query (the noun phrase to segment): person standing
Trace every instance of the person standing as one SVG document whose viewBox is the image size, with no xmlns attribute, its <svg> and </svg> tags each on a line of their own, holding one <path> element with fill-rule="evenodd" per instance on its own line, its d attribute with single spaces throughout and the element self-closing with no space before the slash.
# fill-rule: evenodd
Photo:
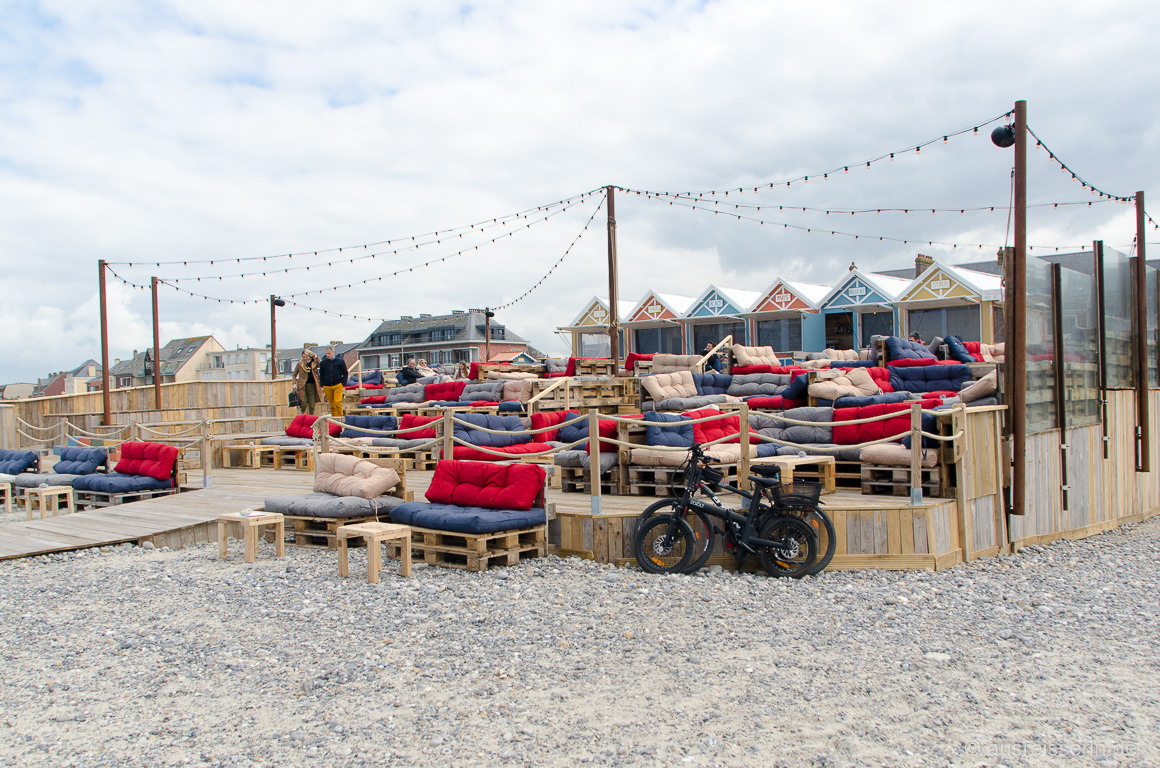
<svg viewBox="0 0 1160 768">
<path fill-rule="evenodd" d="M 326 347 L 324 359 L 319 363 L 319 374 L 323 392 L 329 404 L 331 417 L 343 417 L 343 402 L 344 386 L 349 377 L 348 367 L 342 357 L 336 357 L 334 345 Z"/>
<path fill-rule="evenodd" d="M 299 399 L 299 412 L 303 414 L 315 414 L 316 407 L 322 398 L 322 394 L 319 376 L 319 364 L 318 357 L 310 349 L 304 349 L 293 373 L 293 384 Z"/>
</svg>

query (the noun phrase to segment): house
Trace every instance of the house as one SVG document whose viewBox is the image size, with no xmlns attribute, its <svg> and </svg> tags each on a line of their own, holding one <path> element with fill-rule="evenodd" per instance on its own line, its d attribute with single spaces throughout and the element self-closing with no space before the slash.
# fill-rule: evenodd
<svg viewBox="0 0 1160 768">
<path fill-rule="evenodd" d="M 57 372 L 39 380 L 33 395 L 37 397 L 84 393 L 89 390 L 89 384 L 94 381 L 100 382 L 101 374 L 101 366 L 97 361 L 90 359 L 80 365 L 68 371 Z"/>
<path fill-rule="evenodd" d="M 199 380 L 208 381 L 235 380 L 252 381 L 265 378 L 269 369 L 269 347 L 243 349 L 239 347 L 235 350 L 209 353 L 206 361 L 197 367 L 197 372 Z"/>
<path fill-rule="evenodd" d="M 212 335 L 172 340 L 160 349 L 162 383 L 195 381 L 199 379 L 198 369 L 209 364 L 209 358 L 212 353 L 225 351 Z M 110 369 L 111 388 L 120 388 L 153 384 L 153 371 L 152 348 L 142 352 L 134 351 L 133 357 L 128 360 L 117 361 Z"/>
<path fill-rule="evenodd" d="M 31 383 L 13 383 L 0 386 L 0 399 L 7 400 L 23 399 L 32 397 L 36 385 Z"/>
<path fill-rule="evenodd" d="M 425 359 L 429 365 L 447 365 L 462 362 L 476 362 L 485 359 L 486 331 L 487 324 L 483 309 L 454 310 L 448 315 L 421 314 L 417 317 L 405 316 L 398 320 L 386 321 L 373 331 L 358 352 L 364 371 L 400 367 L 408 358 Z M 492 357 L 509 352 L 522 352 L 533 357 L 542 356 L 527 341 L 493 318 L 490 324 L 490 353 Z"/>
</svg>

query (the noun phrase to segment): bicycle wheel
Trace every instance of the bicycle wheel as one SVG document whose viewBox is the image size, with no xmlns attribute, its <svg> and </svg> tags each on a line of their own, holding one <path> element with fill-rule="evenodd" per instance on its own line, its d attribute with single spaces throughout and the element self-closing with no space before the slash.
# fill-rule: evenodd
<svg viewBox="0 0 1160 768">
<path fill-rule="evenodd" d="M 811 527 L 797 517 L 786 515 L 768 518 L 762 525 L 760 539 L 781 542 L 779 547 L 762 547 L 757 550 L 764 569 L 772 576 L 779 577 L 800 578 L 808 574 L 815 562 L 817 554 L 817 541 Z"/>
<path fill-rule="evenodd" d="M 692 558 L 695 547 L 694 533 L 688 523 L 680 517 L 667 514 L 654 516 L 638 528 L 634 541 L 634 555 L 641 568 L 647 572 L 660 574 L 671 573 L 681 573 L 688 565 Z"/>
<path fill-rule="evenodd" d="M 813 531 L 817 539 L 817 549 L 819 557 L 810 570 L 809 575 L 820 573 L 831 562 L 836 550 L 836 533 L 831 518 L 818 506 L 810 503 L 798 502 L 788 499 L 790 505 L 779 507 L 776 511 L 781 514 L 788 514 L 803 520 Z"/>
<path fill-rule="evenodd" d="M 682 510 L 680 499 L 663 499 L 650 505 L 638 516 L 638 526 L 643 525 L 648 519 L 661 514 L 679 514 L 690 526 L 694 535 L 695 545 L 691 562 L 684 572 L 693 573 L 702 568 L 711 555 L 715 544 L 716 529 L 709 515 L 700 510 L 691 511 L 686 508 Z"/>
</svg>

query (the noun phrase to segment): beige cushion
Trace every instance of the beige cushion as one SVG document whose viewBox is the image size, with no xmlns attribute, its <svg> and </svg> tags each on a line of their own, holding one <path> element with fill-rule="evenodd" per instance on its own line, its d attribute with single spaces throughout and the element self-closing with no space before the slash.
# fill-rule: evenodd
<svg viewBox="0 0 1160 768">
<path fill-rule="evenodd" d="M 798 366 L 804 369 L 829 369 L 831 361 L 828 359 L 817 359 L 813 360 L 796 361 Z"/>
<path fill-rule="evenodd" d="M 326 453 L 317 457 L 314 491 L 339 496 L 351 496 L 369 499 L 384 495 L 401 481 L 395 469 L 381 467 L 369 461 L 352 456 Z"/>
<path fill-rule="evenodd" d="M 911 463 L 911 449 L 897 443 L 886 443 L 863 447 L 860 452 L 860 459 L 863 464 L 909 467 Z M 935 467 L 938 462 L 938 449 L 922 449 L 921 466 L 926 467 Z"/>
<path fill-rule="evenodd" d="M 997 371 L 991 371 L 983 377 L 963 388 L 960 393 L 960 397 L 963 403 L 969 403 L 982 398 L 987 397 L 993 394 L 997 391 Z"/>
<path fill-rule="evenodd" d="M 522 403 L 526 403 L 532 395 L 533 388 L 538 379 L 533 378 L 529 379 L 505 380 L 503 386 L 503 401 L 518 401 Z"/>
<path fill-rule="evenodd" d="M 880 394 L 882 390 L 868 373 L 863 369 L 853 369 L 840 375 L 830 376 L 820 375 L 825 377 L 809 385 L 808 392 L 810 396 L 821 399 L 834 400 L 840 397 L 848 397 L 867 396 Z"/>
<path fill-rule="evenodd" d="M 487 379 L 496 380 L 515 380 L 534 379 L 538 378 L 535 373 L 527 372 L 507 372 L 489 371 L 487 374 Z"/>
<path fill-rule="evenodd" d="M 993 344 L 982 343 L 980 346 L 980 353 L 983 358 L 984 362 L 1005 362 L 1005 343 Z"/>
<path fill-rule="evenodd" d="M 630 463 L 639 466 L 648 466 L 663 467 L 668 466 L 679 467 L 688 459 L 689 453 L 684 450 L 663 450 L 652 448 L 636 448 L 630 450 Z"/>
<path fill-rule="evenodd" d="M 831 360 L 856 360 L 860 359 L 859 351 L 850 349 L 848 350 L 841 350 L 830 348 L 826 348 L 823 353 Z"/>
<path fill-rule="evenodd" d="M 732 349 L 735 365 L 744 367 L 758 365 L 780 366 L 781 362 L 770 346 L 753 346 L 733 345 Z"/>
<path fill-rule="evenodd" d="M 696 396 L 697 392 L 691 371 L 687 370 L 675 371 L 677 372 L 655 374 L 641 378 L 642 385 L 653 400 L 658 402 L 666 399 L 692 397 Z"/>
<path fill-rule="evenodd" d="M 741 445 L 738 443 L 723 443 L 711 446 L 705 450 L 706 454 L 725 464 L 734 464 L 740 461 L 741 455 Z M 756 458 L 758 441 L 753 439 L 749 447 L 749 458 Z"/>
<path fill-rule="evenodd" d="M 858 389 L 860 395 L 865 396 L 877 395 L 882 393 L 880 386 L 876 383 L 872 376 L 863 368 L 856 368 L 847 372 L 845 376 L 849 381 L 851 385 Z"/>
<path fill-rule="evenodd" d="M 678 355 L 657 353 L 652 357 L 650 369 L 653 374 L 670 373 L 678 371 L 692 371 L 700 359 L 701 355 Z"/>
</svg>

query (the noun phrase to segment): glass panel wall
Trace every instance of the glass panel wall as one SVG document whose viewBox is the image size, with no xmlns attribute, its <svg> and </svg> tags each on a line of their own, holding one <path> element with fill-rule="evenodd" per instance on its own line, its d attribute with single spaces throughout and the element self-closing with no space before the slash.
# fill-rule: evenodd
<svg viewBox="0 0 1160 768">
<path fill-rule="evenodd" d="M 1160 386 L 1160 372 L 1157 367 L 1160 363 L 1160 327 L 1160 316 L 1160 303 L 1158 295 L 1157 272 L 1155 268 L 1146 266 L 1147 304 L 1146 313 L 1147 317 L 1148 385 L 1153 388 Z"/>
<path fill-rule="evenodd" d="M 768 346 L 779 352 L 789 352 L 802 350 L 802 321 L 801 316 L 779 318 L 757 321 L 757 339 L 756 346 Z"/>
<path fill-rule="evenodd" d="M 1095 278 L 1091 275 L 1065 268 L 1061 272 L 1060 310 L 1062 314 L 1065 413 L 1069 427 L 1085 426 L 1100 423 L 1100 404 L 1098 356 L 1097 300 Z"/>
<path fill-rule="evenodd" d="M 1026 428 L 1028 433 L 1042 432 L 1057 427 L 1056 412 L 1054 369 L 1055 371 L 1051 264 L 1032 257 L 1027 263 L 1026 334 L 1026 349 L 1027 355 Z"/>
<path fill-rule="evenodd" d="M 608 358 L 611 353 L 611 348 L 610 339 L 606 331 L 605 333 L 582 333 L 579 337 L 579 357 Z"/>
<path fill-rule="evenodd" d="M 1134 388 L 1135 378 L 1132 362 L 1132 307 L 1133 281 L 1130 261 L 1123 253 L 1109 248 L 1104 249 L 1104 280 L 1105 322 L 1107 384 L 1109 388 Z"/>
</svg>

